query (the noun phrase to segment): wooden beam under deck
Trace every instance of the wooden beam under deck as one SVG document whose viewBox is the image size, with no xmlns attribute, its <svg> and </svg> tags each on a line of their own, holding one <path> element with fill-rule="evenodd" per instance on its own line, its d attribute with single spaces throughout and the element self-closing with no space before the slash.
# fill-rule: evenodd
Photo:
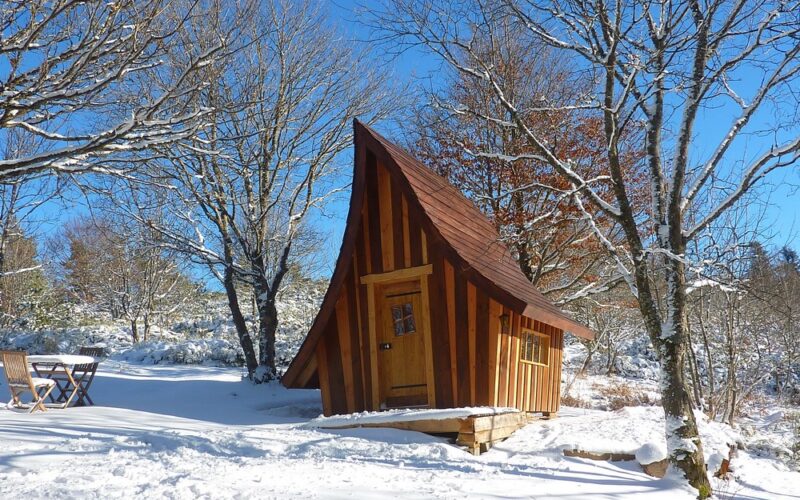
<svg viewBox="0 0 800 500">
<path fill-rule="evenodd" d="M 369 422 L 358 422 L 343 424 L 327 424 L 322 421 L 318 428 L 331 429 L 343 429 L 363 427 L 376 428 L 389 428 L 414 431 L 430 434 L 451 434 L 456 435 L 455 443 L 460 446 L 466 447 L 469 452 L 476 455 L 486 451 L 496 444 L 512 435 L 516 430 L 528 424 L 529 418 L 525 412 L 511 410 L 506 412 L 471 415 L 439 419 L 423 418 L 416 420 L 408 420 Z"/>
</svg>

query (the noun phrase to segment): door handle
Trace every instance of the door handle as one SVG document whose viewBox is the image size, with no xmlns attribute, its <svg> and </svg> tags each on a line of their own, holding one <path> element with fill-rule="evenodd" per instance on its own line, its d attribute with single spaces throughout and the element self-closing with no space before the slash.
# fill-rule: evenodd
<svg viewBox="0 0 800 500">
<path fill-rule="evenodd" d="M 390 343 L 381 343 L 380 346 L 380 350 L 388 350 L 392 348 L 392 344 Z"/>
</svg>

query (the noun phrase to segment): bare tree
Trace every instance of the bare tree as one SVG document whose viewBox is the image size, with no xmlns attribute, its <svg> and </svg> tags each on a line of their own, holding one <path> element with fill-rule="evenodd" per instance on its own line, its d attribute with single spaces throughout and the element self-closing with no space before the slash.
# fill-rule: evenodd
<svg viewBox="0 0 800 500">
<path fill-rule="evenodd" d="M 59 191 L 59 181 L 51 177 L 40 177 L 29 175 L 22 175 L 14 178 L 0 179 L 0 310 L 3 316 L 0 320 L 0 324 L 18 320 L 22 301 L 37 289 L 40 294 L 45 283 L 41 263 L 38 258 L 35 237 L 39 220 L 36 215 L 37 210 L 53 198 Z M 5 135 L 5 143 L 0 151 L 0 158 L 5 159 L 18 157 L 22 153 L 34 151 L 39 144 L 35 137 L 23 131 L 11 131 Z"/>
<path fill-rule="evenodd" d="M 422 105 L 414 125 L 412 147 L 423 160 L 471 198 L 494 223 L 503 239 L 513 251 L 525 276 L 552 300 L 564 304 L 606 291 L 621 279 L 598 242 L 592 237 L 582 213 L 572 201 L 569 184 L 547 163 L 523 156 L 532 151 L 525 137 L 513 128 L 503 126 L 483 116 L 511 118 L 507 110 L 494 97 L 494 90 L 487 82 L 462 73 L 454 73 L 428 93 L 430 104 Z M 586 90 L 571 79 L 569 66 L 548 46 L 533 51 L 525 40 L 523 27 L 511 23 L 493 38 L 476 42 L 475 50 L 494 67 L 505 85 L 506 97 L 520 109 L 532 109 L 522 119 L 563 154 L 572 157 L 581 176 L 592 178 L 600 175 L 604 167 L 603 124 L 601 118 L 570 110 L 542 112 L 534 109 L 544 95 L 551 102 L 569 103 Z M 637 167 L 636 157 L 625 151 L 623 164 L 630 170 Z M 608 226 L 616 223 L 594 210 L 595 223 Z M 454 102 L 481 113 L 453 112 L 449 104 Z M 635 179 L 635 172 L 629 171 L 628 178 Z"/>
<path fill-rule="evenodd" d="M 0 141 L 15 131 L 24 131 L 41 143 L 39 149 L 0 159 L 0 180 L 45 171 L 74 172 L 88 170 L 119 173 L 131 164 L 119 162 L 119 156 L 132 151 L 141 151 L 192 136 L 207 110 L 187 100 L 202 84 L 202 80 L 190 77 L 219 53 L 223 39 L 201 51 L 189 46 L 182 47 L 188 56 L 167 85 L 157 94 L 142 91 L 147 87 L 140 78 L 145 74 L 152 76 L 160 72 L 165 51 L 176 44 L 175 32 L 195 13 L 192 2 L 181 3 L 182 11 L 176 14 L 169 8 L 174 2 L 159 0 L 80 1 L 76 0 L 28 0 L 3 2 L 0 6 L 0 66 L 5 67 L 0 84 Z"/>
<path fill-rule="evenodd" d="M 791 262 L 793 251 L 787 248 L 771 254 L 757 241 L 742 247 L 739 253 L 731 258 L 727 273 L 694 282 L 689 290 L 690 321 L 692 340 L 698 352 L 689 358 L 693 369 L 697 374 L 692 376 L 696 397 L 708 415 L 732 424 L 754 394 L 772 385 L 776 396 L 787 395 L 791 398 L 798 385 L 797 366 L 800 361 L 800 350 L 797 345 L 800 334 L 800 318 L 796 306 L 796 299 L 800 284 L 800 270 Z"/>
<path fill-rule="evenodd" d="M 0 326 L 5 326 L 21 321 L 25 316 L 35 312 L 36 304 L 46 291 L 46 284 L 37 253 L 36 241 L 25 232 L 23 228 L 14 217 L 7 217 L 0 220 Z"/>
<path fill-rule="evenodd" d="M 335 182 L 352 139 L 352 118 L 359 117 L 370 123 L 383 117 L 397 104 L 369 60 L 367 52 L 357 50 L 330 25 L 323 9 L 310 1 L 300 3 L 281 1 L 261 4 L 246 17 L 249 23 L 241 29 L 241 49 L 225 60 L 206 66 L 198 77 L 207 83 L 199 97 L 201 106 L 213 110 L 207 115 L 211 125 L 177 147 L 162 150 L 163 159 L 153 163 L 155 176 L 147 181 L 168 186 L 167 206 L 171 208 L 173 224 L 152 224 L 167 244 L 209 268 L 223 284 L 251 379 L 259 383 L 276 378 L 275 337 L 279 320 L 275 302 L 289 271 L 307 249 L 302 248 L 310 229 L 306 221 L 337 190 Z M 212 45 L 229 22 L 242 20 L 242 14 L 224 2 L 211 2 L 201 22 L 187 26 L 182 32 L 182 44 L 202 47 Z M 256 298 L 258 332 L 250 332 L 241 309 L 240 298 L 242 285 Z M 142 204 L 149 203 L 148 191 L 136 188 L 134 196 Z"/>
<path fill-rule="evenodd" d="M 75 298 L 83 303 L 95 305 L 111 315 L 112 319 L 125 319 L 130 326 L 132 342 L 148 339 L 152 325 L 158 321 L 168 317 L 195 294 L 198 288 L 187 276 L 185 263 L 180 262 L 175 252 L 162 248 L 152 230 L 131 220 L 107 216 L 101 219 L 88 219 L 71 223 L 64 229 L 63 238 L 68 244 L 67 253 L 61 264 L 65 269 L 65 285 Z"/>
<path fill-rule="evenodd" d="M 529 144 L 532 152 L 518 156 L 546 162 L 569 183 L 574 200 L 636 297 L 646 328 L 662 367 L 662 398 L 670 463 L 679 469 L 704 498 L 712 493 L 684 372 L 687 343 L 686 275 L 709 264 L 687 251 L 688 243 L 698 238 L 772 170 L 794 165 L 800 152 L 800 137 L 796 136 L 797 77 L 800 72 L 800 5 L 795 1 L 770 0 L 653 2 L 645 0 L 579 2 L 508 0 L 502 3 L 478 1 L 453 4 L 431 0 L 395 0 L 371 19 L 382 39 L 425 46 L 458 72 L 484 82 L 494 90 L 494 97 L 506 112 L 504 116 L 488 115 L 455 102 L 450 103 L 454 112 L 475 114 L 500 126 L 517 130 Z M 606 177 L 613 187 L 610 197 L 597 190 L 598 178 L 585 178 L 572 160 L 522 119 L 532 108 L 521 109 L 508 99 L 505 85 L 496 68 L 476 50 L 476 40 L 493 39 L 508 20 L 524 25 L 532 47 L 543 43 L 574 62 L 574 77 L 591 83 L 591 90 L 568 103 L 550 102 L 545 97 L 532 109 L 546 111 L 575 110 L 602 117 L 607 161 Z M 633 196 L 621 162 L 620 139 L 629 128 L 644 126 L 645 134 L 639 146 L 650 191 L 646 199 Z M 732 121 L 726 133 L 716 136 L 703 129 L 701 142 L 695 128 L 710 109 Z M 746 135 L 767 128 L 772 131 L 756 157 L 744 157 L 739 147 Z M 594 219 L 592 206 L 622 226 L 625 244 L 616 244 Z"/>
</svg>

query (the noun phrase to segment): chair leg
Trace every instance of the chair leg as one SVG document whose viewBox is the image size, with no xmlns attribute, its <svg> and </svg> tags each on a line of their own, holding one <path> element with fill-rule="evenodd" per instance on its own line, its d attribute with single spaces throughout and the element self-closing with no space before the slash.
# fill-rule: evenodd
<svg viewBox="0 0 800 500">
<path fill-rule="evenodd" d="M 92 406 L 94 405 L 93 401 L 88 393 L 88 385 L 80 384 L 78 386 L 78 392 L 77 394 L 78 398 L 74 406 Z"/>
<path fill-rule="evenodd" d="M 68 381 L 66 381 L 62 389 L 62 387 L 59 388 L 60 392 L 61 390 L 59 397 L 58 396 L 58 401 L 62 403 L 66 403 L 67 399 L 67 394 L 69 394 L 72 390 L 72 384 Z"/>
<path fill-rule="evenodd" d="M 33 362 L 32 367 L 37 377 L 42 378 L 46 378 L 54 381 L 57 389 L 59 389 L 58 394 L 54 393 L 49 393 L 48 396 L 51 403 L 57 403 L 61 401 L 64 391 L 61 387 L 59 379 L 55 377 L 56 373 L 55 367 L 49 367 L 46 369 Z"/>
<path fill-rule="evenodd" d="M 17 393 L 14 388 L 10 387 L 11 397 L 11 405 L 14 407 L 19 407 L 21 404 L 19 397 Z"/>
<path fill-rule="evenodd" d="M 87 374 L 85 374 L 77 381 L 79 388 L 79 399 L 77 405 L 80 406 L 85 404 L 84 401 L 88 402 L 88 405 L 94 405 L 93 401 L 87 392 L 92 384 L 94 377 L 94 371 Z"/>
<path fill-rule="evenodd" d="M 63 394 L 63 390 L 58 379 L 52 379 L 55 381 L 55 385 L 59 392 L 58 396 L 51 392 L 48 396 L 52 404 L 53 403 L 58 403 L 62 397 L 61 395 Z"/>
<path fill-rule="evenodd" d="M 37 388 L 34 392 L 34 396 L 37 398 L 34 402 L 33 406 L 29 409 L 28 413 L 33 413 L 37 408 L 42 411 L 48 411 L 44 404 L 48 396 L 51 392 L 55 386 L 55 383 L 47 386 L 46 391 L 40 395 Z"/>
<path fill-rule="evenodd" d="M 83 398 L 81 399 L 85 399 L 88 403 L 89 406 L 93 406 L 94 405 L 93 401 L 88 394 L 88 392 L 84 392 Z"/>
<path fill-rule="evenodd" d="M 74 406 L 83 406 L 84 395 L 85 391 L 84 388 L 85 382 L 84 382 L 86 374 L 83 374 L 76 378 L 73 372 L 73 378 L 75 382 L 76 391 L 76 396 L 77 398 L 75 402 Z"/>
</svg>

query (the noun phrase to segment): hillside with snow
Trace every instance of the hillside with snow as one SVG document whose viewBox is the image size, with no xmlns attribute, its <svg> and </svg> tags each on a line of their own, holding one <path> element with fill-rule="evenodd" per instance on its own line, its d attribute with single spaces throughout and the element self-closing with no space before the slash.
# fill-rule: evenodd
<svg viewBox="0 0 800 500">
<path fill-rule="evenodd" d="M 102 346 L 108 355 L 118 359 L 141 364 L 201 364 L 209 366 L 243 366 L 244 359 L 224 296 L 218 293 L 207 293 L 200 296 L 197 301 L 184 306 L 168 325 L 153 326 L 150 339 L 134 343 L 127 322 L 123 320 L 112 321 L 107 314 L 86 308 L 74 307 L 65 325 L 57 328 L 49 327 L 33 330 L 16 328 L 0 329 L 0 349 L 24 349 L 32 354 L 43 354 L 77 352 L 80 346 Z M 278 301 L 280 322 L 276 340 L 277 361 L 280 371 L 285 368 L 299 348 L 313 320 L 325 290 L 326 283 L 310 282 L 284 290 Z M 254 315 L 251 310 L 246 320 L 251 331 L 257 331 Z"/>
</svg>

